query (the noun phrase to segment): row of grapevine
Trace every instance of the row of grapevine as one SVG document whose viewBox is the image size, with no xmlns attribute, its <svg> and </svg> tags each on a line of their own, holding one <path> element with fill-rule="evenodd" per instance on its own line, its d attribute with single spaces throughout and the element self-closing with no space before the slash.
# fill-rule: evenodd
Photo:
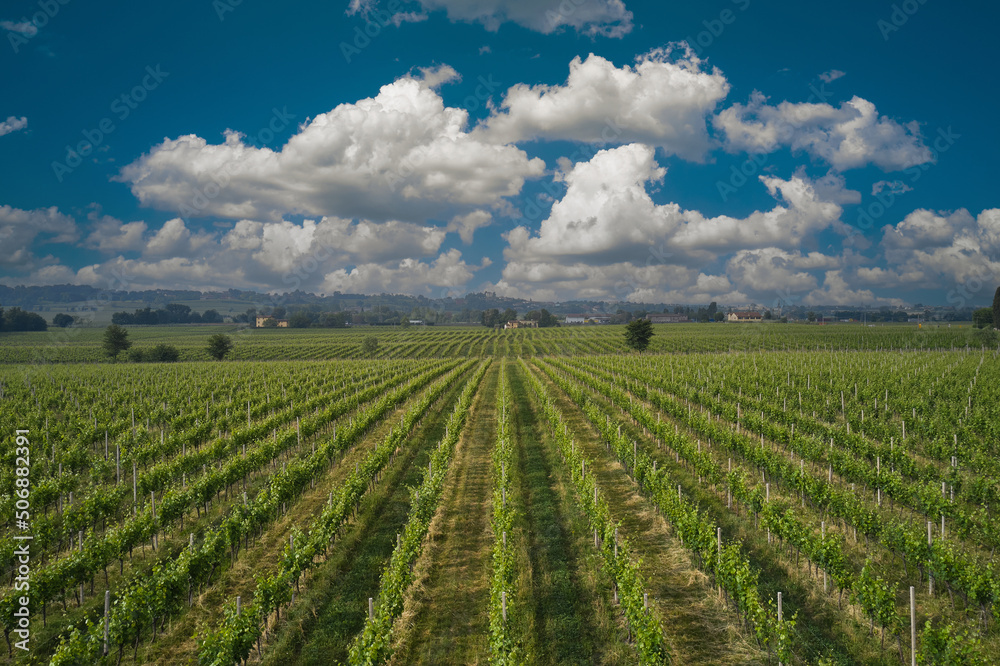
<svg viewBox="0 0 1000 666">
<path fill-rule="evenodd" d="M 400 538 L 381 577 L 377 599 L 374 605 L 375 614 L 351 644 L 348 661 L 353 665 L 373 666 L 388 661 L 391 651 L 393 623 L 403 610 L 403 596 L 413 580 L 412 567 L 423 550 L 424 538 L 437 509 L 454 450 L 466 421 L 474 397 L 482 379 L 490 365 L 489 361 L 481 364 L 473 377 L 465 387 L 446 425 L 445 435 L 431 454 L 428 470 L 412 493 L 411 508 Z"/>
</svg>

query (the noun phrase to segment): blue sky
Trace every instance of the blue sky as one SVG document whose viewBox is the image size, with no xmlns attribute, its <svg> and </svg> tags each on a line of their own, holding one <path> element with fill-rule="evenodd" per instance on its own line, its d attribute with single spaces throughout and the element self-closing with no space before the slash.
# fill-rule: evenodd
<svg viewBox="0 0 1000 666">
<path fill-rule="evenodd" d="M 0 14 L 0 282 L 10 285 L 80 283 L 100 287 L 292 290 L 444 295 L 484 289 L 543 300 L 580 298 L 729 304 L 987 305 L 1000 278 L 1000 203 L 994 194 L 998 93 L 990 69 L 1000 58 L 992 30 L 998 9 L 935 1 L 822 3 L 751 0 L 679 3 L 606 0 L 399 0 L 269 3 L 252 0 L 90 4 L 69 0 L 11 0 Z"/>
</svg>

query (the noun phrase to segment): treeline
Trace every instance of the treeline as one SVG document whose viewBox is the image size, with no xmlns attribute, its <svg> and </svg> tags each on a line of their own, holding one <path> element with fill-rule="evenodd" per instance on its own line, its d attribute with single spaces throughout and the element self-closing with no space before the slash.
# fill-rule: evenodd
<svg viewBox="0 0 1000 666">
<path fill-rule="evenodd" d="M 170 303 L 163 308 L 154 310 L 149 307 L 137 309 L 132 313 L 126 312 L 117 312 L 112 315 L 112 323 L 119 325 L 161 325 L 166 324 L 223 323 L 223 317 L 215 310 L 207 310 L 203 313 L 194 312 L 188 305 Z"/>
<path fill-rule="evenodd" d="M 48 326 L 46 320 L 41 316 L 35 313 L 25 311 L 18 307 L 14 307 L 5 311 L 4 308 L 0 308 L 0 331 L 8 332 L 27 331 L 46 331 Z"/>
</svg>

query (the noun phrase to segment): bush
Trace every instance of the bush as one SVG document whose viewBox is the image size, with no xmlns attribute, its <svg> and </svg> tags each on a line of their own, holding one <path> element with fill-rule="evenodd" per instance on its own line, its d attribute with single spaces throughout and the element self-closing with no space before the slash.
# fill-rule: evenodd
<svg viewBox="0 0 1000 666">
<path fill-rule="evenodd" d="M 161 343 L 150 349 L 133 348 L 128 351 L 127 358 L 130 362 L 175 362 L 179 360 L 179 350 L 175 347 L 171 345 Z"/>
</svg>

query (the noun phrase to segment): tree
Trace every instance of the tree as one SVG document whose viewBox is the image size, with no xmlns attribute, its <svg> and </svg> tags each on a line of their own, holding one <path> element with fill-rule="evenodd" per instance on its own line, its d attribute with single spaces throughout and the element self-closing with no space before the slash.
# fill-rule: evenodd
<svg viewBox="0 0 1000 666">
<path fill-rule="evenodd" d="M 483 326 L 491 328 L 495 327 L 500 321 L 501 316 L 499 310 L 495 308 L 482 311 L 480 320 Z"/>
<path fill-rule="evenodd" d="M 373 335 L 369 335 L 362 339 L 361 348 L 362 355 L 370 356 L 374 356 L 378 349 L 379 343 L 377 337 Z"/>
<path fill-rule="evenodd" d="M 153 347 L 148 354 L 149 361 L 154 362 L 175 362 L 179 360 L 179 351 L 175 346 L 163 343 Z"/>
<path fill-rule="evenodd" d="M 648 346 L 653 333 L 652 323 L 646 319 L 636 319 L 626 325 L 625 336 L 626 345 L 630 348 L 639 351 L 645 350 Z"/>
<path fill-rule="evenodd" d="M 290 328 L 305 328 L 310 326 L 314 320 L 313 316 L 308 312 L 300 309 L 291 315 L 288 320 L 288 324 Z"/>
<path fill-rule="evenodd" d="M 808 322 L 813 323 L 816 321 L 816 313 L 810 310 L 807 314 L 807 318 Z"/>
<path fill-rule="evenodd" d="M 219 361 L 223 360 L 233 347 L 233 343 L 230 337 L 221 333 L 213 335 L 208 338 L 208 352 L 211 357 Z"/>
<path fill-rule="evenodd" d="M 128 338 L 128 331 L 117 324 L 111 324 L 105 330 L 103 338 L 103 348 L 106 354 L 115 361 L 120 353 L 127 350 L 132 346 L 132 342 Z"/>
<path fill-rule="evenodd" d="M 74 322 L 74 318 L 70 315 L 63 313 L 59 313 L 54 316 L 53 321 L 53 326 L 64 328 L 71 326 Z"/>
<path fill-rule="evenodd" d="M 219 314 L 217 310 L 209 309 L 201 314 L 201 323 L 223 323 L 223 317 Z"/>
<path fill-rule="evenodd" d="M 1000 329 L 1000 286 L 997 287 L 993 301 L 992 307 L 993 325 L 995 329 Z"/>
<path fill-rule="evenodd" d="M 269 317 L 264 320 L 262 324 L 262 328 L 278 328 L 278 321 L 273 317 Z"/>
<path fill-rule="evenodd" d="M 992 324 L 993 318 L 993 312 L 991 308 L 984 308 L 976 309 L 973 313 L 972 318 L 974 327 L 979 328 L 987 328 Z"/>
<path fill-rule="evenodd" d="M 19 307 L 13 307 L 4 313 L 0 308 L 0 323 L 3 331 L 43 331 L 47 330 L 48 324 L 42 316 L 32 312 L 24 311 Z"/>
<path fill-rule="evenodd" d="M 509 321 L 513 321 L 517 319 L 517 311 L 511 308 L 506 308 L 502 314 L 498 323 L 503 324 Z"/>
</svg>

